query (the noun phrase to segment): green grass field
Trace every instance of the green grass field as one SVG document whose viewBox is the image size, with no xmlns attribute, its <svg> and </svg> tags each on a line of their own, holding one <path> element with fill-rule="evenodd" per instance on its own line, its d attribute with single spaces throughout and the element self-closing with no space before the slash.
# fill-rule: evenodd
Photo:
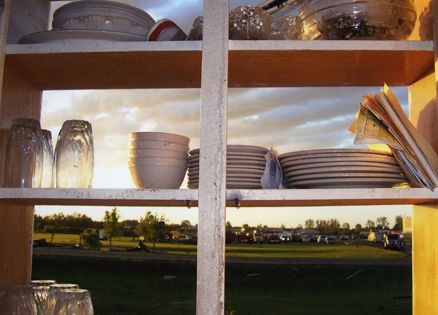
<svg viewBox="0 0 438 315">
<path fill-rule="evenodd" d="M 406 252 L 390 251 L 365 245 L 346 244 L 342 242 L 338 242 L 338 244 L 333 245 L 312 243 L 308 244 L 304 243 L 275 244 L 227 244 L 226 249 L 226 253 L 227 257 L 255 258 L 296 258 L 319 259 L 398 259 L 407 257 Z M 161 253 L 187 255 L 196 255 L 196 245 L 176 243 L 156 243 L 156 252 Z M 53 244 L 70 245 L 79 243 L 79 235 L 67 234 L 55 234 Z M 137 246 L 137 240 L 130 237 L 114 237 L 111 246 L 124 248 L 128 248 Z M 35 233 L 34 239 L 39 239 L 44 238 L 50 243 L 50 234 Z M 103 246 L 102 250 L 108 250 L 109 245 L 109 241 L 103 241 Z"/>
<path fill-rule="evenodd" d="M 301 315 L 328 315 L 351 314 L 357 315 L 384 314 L 408 315 L 412 313 L 411 290 L 411 267 L 363 266 L 338 266 L 310 265 L 306 266 L 276 265 L 228 264 L 226 268 L 226 289 L 225 304 L 226 314 L 239 315 L 268 315 L 272 314 Z M 96 315 L 176 315 L 195 314 L 196 265 L 190 263 L 114 261 L 69 257 L 34 257 L 33 266 L 33 279 L 54 279 L 60 282 L 72 282 L 90 290 Z"/>
</svg>

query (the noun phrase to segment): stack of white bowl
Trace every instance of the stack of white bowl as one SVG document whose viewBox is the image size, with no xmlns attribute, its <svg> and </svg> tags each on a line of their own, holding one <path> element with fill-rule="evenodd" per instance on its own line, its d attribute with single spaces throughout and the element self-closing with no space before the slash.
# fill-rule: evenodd
<svg viewBox="0 0 438 315">
<path fill-rule="evenodd" d="M 176 189 L 180 188 L 185 176 L 187 168 L 187 158 L 190 138 L 181 135 L 157 132 L 136 132 L 130 134 L 129 168 L 132 178 L 137 188 L 162 189 Z"/>
</svg>

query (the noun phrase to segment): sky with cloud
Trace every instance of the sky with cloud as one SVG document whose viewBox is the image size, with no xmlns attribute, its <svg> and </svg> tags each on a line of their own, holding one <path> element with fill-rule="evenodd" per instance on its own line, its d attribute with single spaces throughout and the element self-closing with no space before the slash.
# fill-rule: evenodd
<svg viewBox="0 0 438 315">
<path fill-rule="evenodd" d="M 136 131 L 158 131 L 182 134 L 191 138 L 191 149 L 199 146 L 199 129 L 200 89 L 164 89 L 160 90 L 111 90 L 89 91 L 48 91 L 43 94 L 42 127 L 51 130 L 55 140 L 63 121 L 70 119 L 84 119 L 92 122 L 95 148 L 95 172 L 93 188 L 134 188 L 127 166 L 129 142 L 129 133 Z M 250 144 L 276 148 L 279 153 L 306 149 L 342 147 L 353 147 L 353 135 L 346 130 L 353 120 L 363 93 L 377 92 L 378 88 L 287 88 L 229 89 L 228 128 L 228 144 Z M 303 223 L 307 218 L 320 219 L 338 218 L 341 222 L 362 223 L 380 216 L 387 216 L 392 222 L 396 215 L 410 215 L 410 207 L 406 206 L 380 207 L 263 208 L 233 209 L 227 210 L 227 218 L 234 226 L 242 223 L 295 226 Z M 155 19 L 171 18 L 187 32 L 195 16 L 202 15 L 202 2 L 198 0 L 172 1 L 124 1 L 148 11 Z M 189 219 L 193 223 L 197 223 L 197 209 L 171 208 L 158 208 L 152 209 L 120 207 L 123 219 L 138 218 L 147 210 L 163 214 L 173 222 Z M 86 213 L 96 219 L 102 219 L 104 207 L 39 207 L 36 212 L 44 216 L 59 210 L 68 213 L 76 211 Z M 407 104 L 407 89 L 398 87 L 395 92 L 403 104 Z M 231 1 L 231 7 L 245 3 L 255 4 L 260 1 Z"/>
</svg>

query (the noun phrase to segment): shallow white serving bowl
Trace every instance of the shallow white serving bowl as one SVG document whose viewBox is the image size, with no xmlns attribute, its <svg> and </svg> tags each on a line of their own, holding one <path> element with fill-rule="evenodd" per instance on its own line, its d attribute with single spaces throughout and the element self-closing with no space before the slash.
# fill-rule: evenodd
<svg viewBox="0 0 438 315">
<path fill-rule="evenodd" d="M 121 32 L 139 35 L 146 38 L 149 31 L 156 21 L 146 12 L 138 8 L 125 4 L 113 1 L 93 0 L 87 0 L 85 1 L 77 1 L 69 3 L 61 7 L 54 12 L 52 26 L 54 30 L 97 30 Z"/>
<path fill-rule="evenodd" d="M 180 144 L 184 145 L 188 145 L 190 140 L 188 137 L 176 134 L 167 133 L 159 132 L 135 132 L 130 134 L 130 137 L 131 145 L 135 143 L 136 144 L 140 141 L 166 141 L 172 143 Z"/>
<path fill-rule="evenodd" d="M 132 166 L 129 166 L 129 168 L 133 181 L 137 188 L 164 189 L 179 189 L 184 179 L 186 172 L 186 167 L 178 167 L 166 165 L 136 165 Z"/>
</svg>

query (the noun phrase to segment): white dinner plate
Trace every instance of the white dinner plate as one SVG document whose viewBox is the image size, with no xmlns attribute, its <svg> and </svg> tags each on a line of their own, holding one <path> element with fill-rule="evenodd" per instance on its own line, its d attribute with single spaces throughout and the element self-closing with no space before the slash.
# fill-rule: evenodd
<svg viewBox="0 0 438 315">
<path fill-rule="evenodd" d="M 335 166 L 333 167 L 315 167 L 297 170 L 291 170 L 285 169 L 284 172 L 287 176 L 295 176 L 309 174 L 313 174 L 318 173 L 316 174 L 327 173 L 337 173 L 341 172 L 350 173 L 366 172 L 375 173 L 384 173 L 399 174 L 403 174 L 400 168 L 395 166 L 386 168 L 384 167 L 372 167 L 350 166 Z"/>
<path fill-rule="evenodd" d="M 76 41 L 119 41 L 123 42 L 134 41 L 146 41 L 146 38 L 141 36 L 127 33 L 115 32 L 111 31 L 93 30 L 53 30 L 47 31 L 33 33 L 26 35 L 20 39 L 19 44 L 29 44 L 52 43 L 58 43 L 75 40 Z"/>
<path fill-rule="evenodd" d="M 329 154 L 333 155 L 364 154 L 382 155 L 387 156 L 394 156 L 388 152 L 366 149 L 362 149 L 358 148 L 358 149 L 353 148 L 349 149 L 346 149 L 327 149 L 307 150 L 290 152 L 279 155 L 279 159 L 282 159 L 290 157 L 324 155 Z"/>
<path fill-rule="evenodd" d="M 241 166 L 239 165 L 248 166 L 263 166 L 263 168 L 266 164 L 266 161 L 254 160 L 250 160 L 243 159 L 239 160 L 234 160 L 228 161 L 227 159 L 227 165 L 228 167 L 233 166 Z M 188 167 L 191 168 L 192 167 L 199 168 L 199 161 L 189 161 L 188 163 Z"/>
<path fill-rule="evenodd" d="M 372 167 L 388 169 L 395 170 L 399 170 L 401 173 L 401 169 L 398 165 L 375 162 L 353 161 L 342 161 L 340 162 L 335 162 L 313 163 L 308 163 L 300 164 L 283 168 L 284 172 L 304 170 L 316 168 L 344 167 Z"/>
<path fill-rule="evenodd" d="M 228 166 L 226 171 L 227 175 L 241 174 L 245 174 L 263 175 L 265 169 L 264 167 L 250 168 L 245 167 L 239 168 L 229 168 Z M 189 168 L 189 176 L 192 175 L 199 175 L 199 168 Z"/>
<path fill-rule="evenodd" d="M 228 174 L 227 172 L 227 180 L 231 180 L 240 179 L 245 181 L 248 179 L 257 179 L 260 181 L 262 176 L 258 174 Z M 199 175 L 192 175 L 190 174 L 188 175 L 189 181 L 195 180 L 199 180 Z"/>
<path fill-rule="evenodd" d="M 338 154 L 326 153 L 320 153 L 322 154 L 312 155 L 304 155 L 287 157 L 280 159 L 280 163 L 292 161 L 304 161 L 312 159 L 321 158 L 358 158 L 358 157 L 382 159 L 390 159 L 395 160 L 394 156 L 388 155 L 378 155 L 374 154 L 358 153 Z"/>
<path fill-rule="evenodd" d="M 266 154 L 268 151 L 268 149 L 264 147 L 248 145 L 227 145 L 227 152 L 240 152 L 253 153 Z M 197 149 L 192 150 L 188 153 L 193 154 L 199 154 L 199 148 Z"/>
<path fill-rule="evenodd" d="M 292 175 L 286 175 L 289 182 L 292 183 L 295 181 L 305 180 L 312 179 L 320 179 L 341 178 L 391 178 L 403 180 L 406 180 L 406 176 L 401 174 L 383 173 L 370 173 L 372 172 L 360 173 L 361 172 L 355 173 L 341 172 L 339 173 L 320 173 L 314 174 L 296 175 L 298 176 Z"/>
<path fill-rule="evenodd" d="M 395 185 L 405 182 L 398 179 L 386 178 L 331 178 L 329 179 L 321 179 L 305 180 L 299 181 L 289 184 L 289 188 L 379 188 L 392 187 Z"/>
<path fill-rule="evenodd" d="M 345 156 L 341 157 L 337 157 L 317 158 L 311 158 L 300 160 L 284 161 L 280 161 L 281 167 L 286 168 L 290 166 L 305 165 L 316 163 L 323 163 L 344 162 L 375 162 L 396 165 L 398 165 L 397 161 L 392 157 L 388 157 L 382 156 L 383 157 L 369 156 L 362 156 L 358 157 L 354 156 L 350 157 L 351 156 Z"/>
</svg>

